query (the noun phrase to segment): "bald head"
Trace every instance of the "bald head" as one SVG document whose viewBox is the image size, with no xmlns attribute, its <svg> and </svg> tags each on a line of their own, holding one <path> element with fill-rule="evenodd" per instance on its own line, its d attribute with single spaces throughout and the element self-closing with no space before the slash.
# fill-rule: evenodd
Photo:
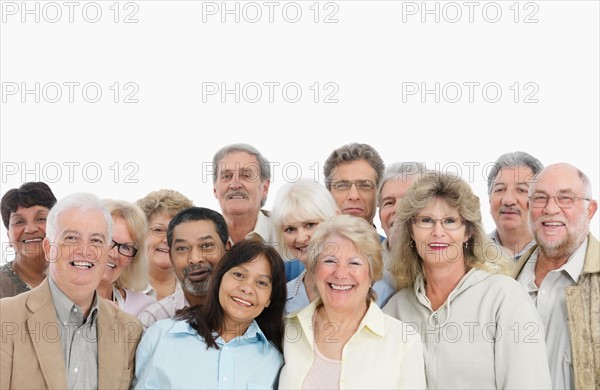
<svg viewBox="0 0 600 390">
<path fill-rule="evenodd" d="M 558 163 L 546 167 L 535 176 L 530 186 L 530 197 L 542 200 L 539 202 L 531 202 L 529 213 L 529 222 L 536 241 L 540 246 L 541 250 L 549 257 L 559 259 L 568 258 L 581 244 L 588 235 L 590 222 L 597 209 L 597 202 L 592 199 L 591 183 L 588 177 L 576 167 L 566 163 Z"/>
</svg>

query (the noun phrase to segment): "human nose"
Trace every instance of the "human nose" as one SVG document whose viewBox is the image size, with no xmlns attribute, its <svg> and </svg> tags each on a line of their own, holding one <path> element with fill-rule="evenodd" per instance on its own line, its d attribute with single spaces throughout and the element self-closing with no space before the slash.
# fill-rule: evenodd
<svg viewBox="0 0 600 390">
<path fill-rule="evenodd" d="M 507 206 L 511 206 L 517 203 L 515 193 L 512 191 L 506 191 L 502 199 L 503 204 Z"/>
<path fill-rule="evenodd" d="M 348 191 L 348 195 L 347 195 L 349 199 L 358 199 L 360 198 L 360 194 L 357 186 L 355 182 L 351 183 L 350 188 Z"/>
<path fill-rule="evenodd" d="M 299 228 L 298 231 L 298 233 L 296 237 L 296 242 L 301 244 L 305 244 L 306 243 L 310 240 L 310 236 L 309 232 L 305 229 L 303 228 Z"/>
<path fill-rule="evenodd" d="M 28 221 L 25 227 L 25 232 L 28 233 L 33 233 L 39 230 L 39 227 L 35 221 Z"/>
<path fill-rule="evenodd" d="M 559 207 L 558 202 L 556 196 L 555 196 L 548 197 L 548 200 L 542 211 L 546 214 L 550 214 L 550 215 L 559 213 L 562 209 Z"/>
<path fill-rule="evenodd" d="M 435 219 L 434 221 L 434 225 L 432 228 L 432 234 L 435 236 L 444 236 L 446 232 L 442 225 L 442 220 L 440 219 Z"/>
<path fill-rule="evenodd" d="M 202 251 L 198 248 L 195 247 L 190 250 L 189 255 L 187 261 L 190 264 L 197 264 L 203 261 L 204 261 L 204 256 Z"/>
</svg>

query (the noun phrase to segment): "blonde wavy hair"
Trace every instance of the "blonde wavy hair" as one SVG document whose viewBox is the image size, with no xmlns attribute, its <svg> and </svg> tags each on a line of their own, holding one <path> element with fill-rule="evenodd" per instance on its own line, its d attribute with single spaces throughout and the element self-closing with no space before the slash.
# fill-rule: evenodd
<svg viewBox="0 0 600 390">
<path fill-rule="evenodd" d="M 413 184 L 399 204 L 394 225 L 391 236 L 392 258 L 389 266 L 389 270 L 395 278 L 397 290 L 413 287 L 417 277 L 423 273 L 422 260 L 411 237 L 413 217 L 430 203 L 435 198 L 443 199 L 449 207 L 456 209 L 465 222 L 466 232 L 469 237 L 466 245 L 461 246 L 463 252 L 466 269 L 477 268 L 493 273 L 509 274 L 514 264 L 503 248 L 487 237 L 483 226 L 480 207 L 480 201 L 466 181 L 454 175 L 433 171 L 428 171 L 416 177 Z"/>
</svg>

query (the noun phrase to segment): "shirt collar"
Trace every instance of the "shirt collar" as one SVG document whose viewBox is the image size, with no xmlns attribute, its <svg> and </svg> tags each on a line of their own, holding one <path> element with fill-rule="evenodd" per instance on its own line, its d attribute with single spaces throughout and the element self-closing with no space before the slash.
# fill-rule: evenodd
<svg viewBox="0 0 600 390">
<path fill-rule="evenodd" d="M 585 251 L 587 247 L 588 241 L 587 237 L 583 242 L 570 257 L 567 261 L 561 268 L 563 270 L 577 283 L 582 272 L 584 267 L 585 259 Z"/>
<path fill-rule="evenodd" d="M 80 307 L 73 303 L 55 283 L 52 277 L 49 277 L 49 285 L 57 316 L 60 322 L 64 324 L 69 322 L 71 310 L 76 307 L 83 317 L 83 312 Z M 93 300 L 90 312 L 85 322 L 93 324 L 97 315 L 99 305 L 96 291 L 94 293 Z"/>
<path fill-rule="evenodd" d="M 366 313 L 358 327 L 356 333 L 358 333 L 364 328 L 368 328 L 373 333 L 379 336 L 383 337 L 385 328 L 384 323 L 384 314 L 374 301 L 371 301 Z M 313 325 L 312 323 L 313 315 L 318 306 L 322 304 L 322 299 L 319 297 L 311 302 L 308 306 L 294 314 L 287 317 L 290 318 L 297 317 L 306 334 L 313 334 L 306 331 L 308 329 L 312 330 Z"/>
<path fill-rule="evenodd" d="M 257 323 L 254 320 L 243 335 L 235 338 L 226 343 L 222 338 L 215 333 L 213 333 L 216 343 L 220 346 L 228 345 L 238 343 L 245 341 L 248 343 L 256 342 L 260 342 L 263 344 L 262 349 L 265 353 L 271 345 Z M 191 334 L 200 337 L 195 329 L 185 320 L 176 321 L 168 333 L 178 334 L 179 333 Z"/>
</svg>

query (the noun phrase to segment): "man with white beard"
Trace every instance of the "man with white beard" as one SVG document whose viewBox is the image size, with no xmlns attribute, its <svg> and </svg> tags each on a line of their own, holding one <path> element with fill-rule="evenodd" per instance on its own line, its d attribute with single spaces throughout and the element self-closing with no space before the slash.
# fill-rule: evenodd
<svg viewBox="0 0 600 390">
<path fill-rule="evenodd" d="M 600 389 L 600 311 L 597 306 L 600 301 L 600 255 L 599 242 L 589 231 L 590 222 L 598 208 L 597 200 L 592 199 L 592 188 L 589 178 L 577 168 L 569 164 L 559 163 L 546 167 L 534 177 L 529 187 L 529 225 L 537 244 L 525 253 L 518 262 L 515 273 L 516 279 L 526 288 L 534 302 L 544 324 L 553 389 Z M 524 331 L 532 330 L 526 324 L 514 324 Z"/>
</svg>

